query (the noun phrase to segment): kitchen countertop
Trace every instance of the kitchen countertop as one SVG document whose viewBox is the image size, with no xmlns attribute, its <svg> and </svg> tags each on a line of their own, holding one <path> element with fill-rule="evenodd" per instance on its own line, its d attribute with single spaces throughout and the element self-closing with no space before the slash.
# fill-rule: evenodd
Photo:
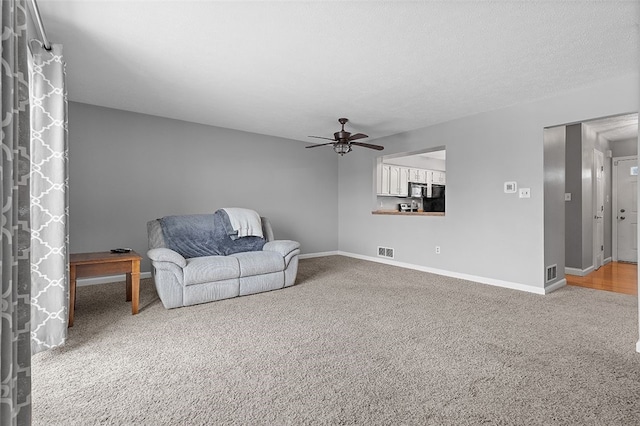
<svg viewBox="0 0 640 426">
<path fill-rule="evenodd" d="M 394 215 L 417 216 L 445 216 L 445 212 L 425 212 L 420 210 L 416 212 L 401 212 L 397 210 L 376 210 L 371 213 L 375 215 Z"/>
</svg>

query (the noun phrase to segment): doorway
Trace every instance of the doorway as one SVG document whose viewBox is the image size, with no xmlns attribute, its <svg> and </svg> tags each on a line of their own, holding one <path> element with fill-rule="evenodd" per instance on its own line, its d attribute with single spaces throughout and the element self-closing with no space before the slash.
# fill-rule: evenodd
<svg viewBox="0 0 640 426">
<path fill-rule="evenodd" d="M 545 210 L 545 259 L 546 287 L 550 290 L 562 285 L 562 281 L 570 281 L 572 277 L 585 277 L 617 260 L 617 235 L 628 237 L 630 246 L 634 249 L 629 259 L 637 262 L 637 221 L 637 191 L 630 202 L 635 208 L 614 207 L 613 193 L 614 183 L 613 174 L 614 157 L 638 156 L 638 114 L 634 113 L 544 128 Z M 547 270 L 557 264 L 558 275 L 549 275 Z M 619 233 L 616 224 L 621 221 L 626 221 Z M 632 215 L 617 215 L 621 208 Z M 637 274 L 634 278 L 637 287 Z M 637 177 L 634 185 L 637 189 Z M 628 192 L 633 193 L 633 187 Z"/>
<path fill-rule="evenodd" d="M 637 263 L 638 259 L 637 234 L 638 230 L 637 225 L 637 217 L 638 203 L 637 198 L 638 190 L 637 186 L 638 176 L 638 162 L 636 156 L 614 158 L 613 178 L 613 210 L 615 218 L 613 225 L 613 234 L 614 238 L 613 242 L 613 259 L 623 262 L 628 262 Z"/>
</svg>

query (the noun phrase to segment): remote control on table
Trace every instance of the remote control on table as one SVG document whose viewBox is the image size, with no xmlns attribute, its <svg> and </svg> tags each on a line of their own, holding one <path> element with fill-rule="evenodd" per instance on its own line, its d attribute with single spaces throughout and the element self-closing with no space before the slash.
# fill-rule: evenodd
<svg viewBox="0 0 640 426">
<path fill-rule="evenodd" d="M 128 253 L 132 251 L 130 248 L 118 248 L 114 249 L 111 249 L 111 253 Z"/>
</svg>

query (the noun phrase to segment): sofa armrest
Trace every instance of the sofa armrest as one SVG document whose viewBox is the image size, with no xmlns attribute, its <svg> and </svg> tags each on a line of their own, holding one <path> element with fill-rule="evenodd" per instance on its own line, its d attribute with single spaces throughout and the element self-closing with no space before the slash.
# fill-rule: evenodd
<svg viewBox="0 0 640 426">
<path fill-rule="evenodd" d="M 296 250 L 299 250 L 300 246 L 300 242 L 289 240 L 276 240 L 274 241 L 270 241 L 266 243 L 263 248 L 263 251 L 269 251 L 276 252 L 280 254 L 285 258 L 289 255 Z"/>
<path fill-rule="evenodd" d="M 170 249 L 164 248 L 155 248 L 148 251 L 147 255 L 152 261 L 159 262 L 170 262 L 175 264 L 182 268 L 184 268 L 187 264 L 186 260 L 183 256 L 176 252 Z"/>
</svg>

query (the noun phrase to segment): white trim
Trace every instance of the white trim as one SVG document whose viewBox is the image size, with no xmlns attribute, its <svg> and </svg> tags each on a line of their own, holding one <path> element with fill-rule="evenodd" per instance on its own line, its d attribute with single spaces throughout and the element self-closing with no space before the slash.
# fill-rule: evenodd
<svg viewBox="0 0 640 426">
<path fill-rule="evenodd" d="M 612 167 L 612 178 L 611 182 L 612 188 L 612 207 L 611 211 L 612 215 L 611 219 L 612 223 L 612 257 L 613 261 L 618 261 L 618 252 L 617 247 L 618 243 L 617 216 L 618 195 L 617 190 L 618 166 L 616 163 L 616 156 L 612 160 L 611 169 Z M 615 215 L 616 219 L 613 219 Z"/>
<path fill-rule="evenodd" d="M 567 267 L 565 267 L 565 275 L 585 276 L 589 274 L 594 271 L 594 267 L 593 265 L 587 268 L 588 269 L 581 270 L 577 268 Z"/>
<path fill-rule="evenodd" d="M 547 293 L 556 289 L 554 284 L 547 289 L 523 284 L 466 274 L 449 271 L 412 264 L 387 259 L 368 256 L 352 253 L 339 251 L 335 254 L 349 257 L 396 266 L 450 277 L 462 279 L 479 283 L 528 292 L 543 295 Z M 553 290 L 548 289 L 553 287 Z"/>
<path fill-rule="evenodd" d="M 605 201 L 604 174 L 605 154 L 601 151 L 595 148 L 593 150 L 592 179 L 592 236 L 592 251 L 594 268 L 597 269 L 604 265 L 604 210 L 602 213 L 602 217 L 600 218 L 602 226 L 602 247 L 599 246 L 597 232 L 598 215 L 597 208 L 597 195 L 599 188 L 602 192 L 602 205 L 604 209 Z M 602 176 L 600 181 L 600 185 L 598 185 L 597 174 L 597 163 L 599 155 L 602 160 L 601 166 L 602 168 Z M 602 254 L 602 263 L 600 264 L 597 262 L 599 254 Z"/>
<path fill-rule="evenodd" d="M 327 252 L 320 252 L 303 254 L 298 255 L 299 259 L 307 259 L 312 258 L 329 256 L 333 255 L 337 255 L 340 253 L 337 251 L 329 251 Z"/>
<path fill-rule="evenodd" d="M 561 288 L 566 286 L 568 282 L 564 278 L 544 288 L 545 293 L 543 294 L 548 294 Z"/>
<path fill-rule="evenodd" d="M 605 265 L 612 262 L 612 257 L 607 257 L 609 258 L 605 258 L 604 261 L 603 265 Z"/>
<path fill-rule="evenodd" d="M 636 344 L 636 352 L 640 353 L 640 339 Z"/>
<path fill-rule="evenodd" d="M 106 276 L 85 278 L 81 279 L 77 279 L 76 286 L 84 286 L 101 284 L 117 282 L 122 282 L 126 281 L 126 274 L 121 274 L 119 275 Z M 140 272 L 140 279 L 144 279 L 151 278 L 151 272 Z"/>
</svg>

